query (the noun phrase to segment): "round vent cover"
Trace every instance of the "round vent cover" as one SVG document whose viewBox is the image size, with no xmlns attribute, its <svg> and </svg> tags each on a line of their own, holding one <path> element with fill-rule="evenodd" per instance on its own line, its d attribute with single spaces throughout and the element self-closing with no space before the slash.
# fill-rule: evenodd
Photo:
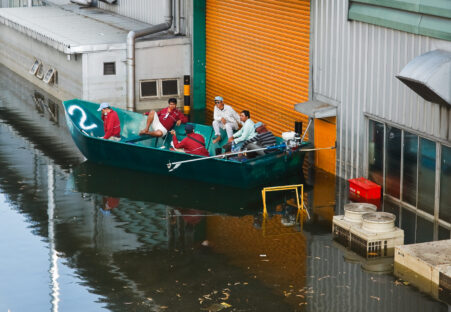
<svg viewBox="0 0 451 312">
<path fill-rule="evenodd" d="M 386 232 L 394 230 L 395 226 L 394 224 L 396 219 L 396 217 L 394 214 L 385 212 L 375 212 L 371 213 L 368 213 L 362 216 L 363 222 L 362 229 L 372 232 Z"/>
<path fill-rule="evenodd" d="M 344 218 L 346 221 L 359 223 L 362 222 L 362 215 L 368 213 L 375 212 L 377 211 L 377 207 L 375 205 L 367 203 L 350 203 L 344 205 L 344 209 L 345 213 Z"/>
</svg>

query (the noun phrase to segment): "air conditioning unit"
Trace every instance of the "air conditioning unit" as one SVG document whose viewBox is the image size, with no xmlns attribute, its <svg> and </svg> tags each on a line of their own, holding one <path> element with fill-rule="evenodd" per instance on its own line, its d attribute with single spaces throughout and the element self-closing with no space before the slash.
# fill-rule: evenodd
<svg viewBox="0 0 451 312">
<path fill-rule="evenodd" d="M 350 228 L 350 249 L 360 255 L 367 258 L 388 257 L 392 257 L 394 254 L 394 248 L 395 246 L 404 244 L 404 231 L 394 226 L 396 218 L 394 214 L 383 212 L 374 212 L 365 214 L 362 217 L 362 222 L 361 226 Z"/>
<path fill-rule="evenodd" d="M 333 238 L 344 246 L 346 247 L 350 247 L 351 237 L 351 228 L 356 227 L 360 227 L 362 223 L 362 216 L 367 213 L 376 212 L 377 208 L 375 205 L 367 203 L 349 203 L 344 206 L 344 210 L 345 214 L 333 217 Z"/>
</svg>

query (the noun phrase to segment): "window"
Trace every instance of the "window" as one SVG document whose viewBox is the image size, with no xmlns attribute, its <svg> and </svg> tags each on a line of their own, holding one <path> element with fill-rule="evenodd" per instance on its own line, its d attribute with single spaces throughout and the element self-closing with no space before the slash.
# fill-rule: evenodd
<svg viewBox="0 0 451 312">
<path fill-rule="evenodd" d="M 384 141 L 384 124 L 370 120 L 369 137 L 369 149 L 368 153 L 369 169 L 369 179 L 378 184 L 383 186 L 383 163 Z"/>
<path fill-rule="evenodd" d="M 140 97 L 143 98 L 150 97 L 154 97 L 158 96 L 157 87 L 157 81 L 155 80 L 150 80 L 148 81 L 141 81 L 140 84 Z"/>
<path fill-rule="evenodd" d="M 409 220 L 409 213 L 404 214 L 405 209 L 411 210 L 414 214 L 426 218 L 419 222 L 429 231 L 429 222 L 436 218 L 438 222 L 433 222 L 433 235 L 436 240 L 438 235 L 438 225 L 444 227 L 442 236 L 446 237 L 447 233 L 451 231 L 451 147 L 445 142 L 440 142 L 421 137 L 421 134 L 405 130 L 388 122 L 377 121 L 369 119 L 368 127 L 367 164 L 368 178 L 378 184 L 383 186 L 384 200 L 390 201 L 403 208 L 400 216 L 404 222 L 417 222 L 416 218 Z M 423 233 L 419 236 L 414 233 L 409 233 L 418 242 L 426 240 L 432 235 Z M 387 209 L 392 212 L 392 207 L 388 203 Z"/>
<path fill-rule="evenodd" d="M 417 205 L 416 197 L 417 191 L 417 166 L 418 144 L 418 136 L 408 132 L 404 130 L 403 160 L 403 180 L 402 189 L 403 191 L 402 200 L 416 207 Z"/>
<path fill-rule="evenodd" d="M 162 83 L 162 94 L 163 96 L 178 95 L 178 80 L 163 80 Z"/>
<path fill-rule="evenodd" d="M 386 125 L 386 153 L 385 176 L 385 192 L 393 196 L 393 197 L 400 198 L 400 190 L 401 168 L 401 130 L 391 126 Z"/>
<path fill-rule="evenodd" d="M 451 224 L 451 147 L 442 146 L 441 161 L 440 186 L 440 202 L 439 217 Z"/>
<path fill-rule="evenodd" d="M 55 83 L 56 81 L 55 77 L 56 75 L 56 70 L 54 68 L 50 68 L 46 73 L 44 76 L 43 81 L 48 84 L 51 83 Z"/>
<path fill-rule="evenodd" d="M 436 153 L 436 142 L 431 141 L 420 137 L 419 159 L 418 170 L 418 208 L 434 216 L 435 181 Z"/>
<path fill-rule="evenodd" d="M 115 62 L 105 62 L 104 65 L 104 75 L 116 75 Z"/>
<path fill-rule="evenodd" d="M 174 97 L 179 97 L 179 85 L 180 79 L 159 79 L 155 80 L 140 80 L 140 98 L 142 99 L 155 97 L 160 98 L 167 97 L 165 98 Z"/>
</svg>

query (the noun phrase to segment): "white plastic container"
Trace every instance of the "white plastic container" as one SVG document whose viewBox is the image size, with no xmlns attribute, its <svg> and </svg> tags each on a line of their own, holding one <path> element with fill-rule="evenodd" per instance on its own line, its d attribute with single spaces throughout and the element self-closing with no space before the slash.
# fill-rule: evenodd
<svg viewBox="0 0 451 312">
<path fill-rule="evenodd" d="M 284 141 L 294 140 L 296 135 L 296 133 L 292 131 L 290 132 L 284 132 L 282 133 L 282 137 Z"/>
</svg>

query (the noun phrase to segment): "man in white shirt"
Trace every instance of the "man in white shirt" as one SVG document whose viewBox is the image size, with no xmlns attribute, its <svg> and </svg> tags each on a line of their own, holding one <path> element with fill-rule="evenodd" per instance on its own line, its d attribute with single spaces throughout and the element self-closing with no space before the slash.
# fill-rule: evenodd
<svg viewBox="0 0 451 312">
<path fill-rule="evenodd" d="M 233 131 L 238 129 L 238 122 L 241 124 L 240 117 L 232 107 L 223 103 L 223 98 L 220 96 L 215 96 L 215 103 L 214 114 L 213 119 L 214 119 L 212 124 L 214 129 L 216 138 L 212 141 L 214 143 L 221 141 L 220 128 L 225 129 L 229 139 L 233 136 Z"/>
</svg>

